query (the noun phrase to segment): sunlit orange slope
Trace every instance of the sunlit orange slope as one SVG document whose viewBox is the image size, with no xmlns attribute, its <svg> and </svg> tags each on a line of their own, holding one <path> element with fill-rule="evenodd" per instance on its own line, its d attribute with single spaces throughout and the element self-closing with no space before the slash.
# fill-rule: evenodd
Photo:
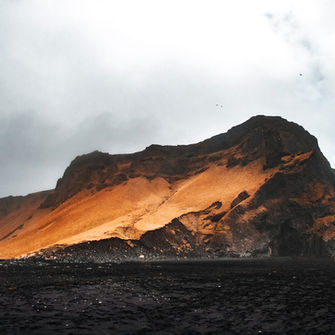
<svg viewBox="0 0 335 335">
<path fill-rule="evenodd" d="M 211 245 L 223 240 L 228 249 L 241 255 L 260 248 L 267 253 L 275 252 L 279 254 L 282 247 L 280 241 L 275 243 L 278 234 L 269 226 L 287 223 L 292 229 L 302 229 L 304 234 L 311 234 L 328 242 L 334 237 L 332 227 L 334 216 L 334 175 L 318 148 L 315 139 L 300 127 L 279 118 L 256 117 L 224 134 L 194 145 L 173 147 L 152 146 L 140 153 L 114 156 L 97 152 L 79 157 L 74 160 L 59 181 L 55 190 L 32 194 L 25 197 L 15 197 L 0 199 L 0 258 L 18 257 L 57 245 L 71 245 L 86 241 L 98 240 L 114 237 L 126 240 L 138 240 L 148 231 L 156 230 L 168 224 L 176 218 L 190 231 L 200 236 L 199 243 Z M 298 206 L 294 211 L 286 210 L 286 206 Z M 305 217 L 305 223 L 300 223 L 299 215 Z M 263 226 L 257 226 L 257 222 L 263 222 Z M 297 219 L 291 216 L 298 212 Z M 214 203 L 221 204 L 215 208 Z"/>
</svg>

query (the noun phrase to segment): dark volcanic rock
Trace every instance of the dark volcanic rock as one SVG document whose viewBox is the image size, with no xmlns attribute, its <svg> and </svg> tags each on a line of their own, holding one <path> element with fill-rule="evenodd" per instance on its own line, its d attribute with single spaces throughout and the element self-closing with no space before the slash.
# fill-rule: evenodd
<svg viewBox="0 0 335 335">
<path fill-rule="evenodd" d="M 188 179 L 192 181 L 205 171 L 219 171 L 215 178 L 222 178 L 223 174 L 234 170 L 237 184 L 228 186 L 226 196 L 216 195 L 202 208 L 182 204 L 175 214 L 173 204 L 169 209 L 171 214 L 166 222 L 160 222 L 157 226 L 167 223 L 164 227 L 151 231 L 146 228 L 134 228 L 141 215 L 129 215 L 134 222 L 128 222 L 116 233 L 110 233 L 102 236 L 119 236 L 126 239 L 113 238 L 87 242 L 69 246 L 58 246 L 39 252 L 39 256 L 64 260 L 99 261 L 166 258 L 244 256 L 335 256 L 335 173 L 320 150 L 316 139 L 300 126 L 279 117 L 256 116 L 229 131 L 196 144 L 176 146 L 151 145 L 144 150 L 133 154 L 113 155 L 96 151 L 89 154 L 76 157 L 58 181 L 55 190 L 46 192 L 39 199 L 39 207 L 49 213 L 56 212 L 64 202 L 81 192 L 92 196 L 104 189 L 105 195 L 116 185 L 128 185 L 132 179 L 137 177 L 146 183 L 159 178 L 173 194 L 175 185 Z M 26 197 L 0 199 L 0 219 L 19 209 Z M 12 237 L 17 231 L 26 229 L 23 220 L 1 236 L 5 240 Z M 240 178 L 241 171 L 247 171 L 246 175 L 257 180 L 249 190 L 249 179 Z M 52 226 L 60 217 L 52 217 L 46 224 L 52 232 Z M 128 240 L 127 229 L 139 230 Z M 199 188 L 206 189 L 210 193 L 212 184 L 201 184 Z M 193 202 L 199 189 L 192 189 L 190 196 Z M 160 204 L 151 207 L 160 206 L 169 200 L 165 192 Z M 214 178 L 208 173 L 205 177 L 213 183 Z M 223 178 L 220 187 L 224 188 L 227 180 Z M 64 208 L 65 215 L 71 212 L 72 208 Z M 187 195 L 183 194 L 179 201 L 184 201 Z M 99 212 L 99 202 L 94 204 Z M 87 224 L 86 229 L 95 228 Z M 202 192 L 202 199 L 208 195 Z M 74 199 L 72 205 L 77 206 Z M 105 224 L 106 220 L 98 223 Z"/>
<path fill-rule="evenodd" d="M 231 205 L 231 208 L 235 207 L 237 205 L 244 200 L 250 197 L 251 196 L 247 193 L 249 192 L 244 191 L 240 193 L 237 197 L 237 198 L 234 199 Z"/>
<path fill-rule="evenodd" d="M 328 260 L 278 258 L 277 259 L 157 262 L 110 264 L 57 264 L 53 262 L 14 261 L 0 262 L 0 334 L 107 334 L 120 335 L 131 334 L 135 335 L 176 334 L 231 334 L 334 335 L 335 303 L 335 263 Z"/>
<path fill-rule="evenodd" d="M 64 246 L 59 246 L 42 251 L 34 256 L 64 262 L 68 261 L 79 262 L 105 262 L 112 261 L 160 259 L 183 258 L 191 257 L 195 258 L 204 256 L 205 252 L 204 246 L 199 244 L 199 240 L 195 234 L 185 228 L 181 222 L 176 219 L 167 225 L 159 229 L 145 233 L 139 240 L 124 240 L 117 238 L 113 238 L 96 241 L 86 242 L 66 247 Z"/>
<path fill-rule="evenodd" d="M 175 177 L 190 173 L 199 162 L 199 156 L 237 146 L 242 153 L 243 157 L 227 157 L 227 167 L 247 164 L 261 157 L 265 158 L 263 169 L 279 167 L 279 171 L 260 188 L 249 202 L 243 205 L 238 205 L 251 196 L 246 191 L 242 191 L 231 204 L 231 212 L 219 212 L 212 215 L 206 215 L 205 219 L 215 223 L 217 232 L 224 226 L 230 227 L 230 234 L 217 233 L 213 236 L 205 237 L 200 234 L 189 231 L 177 220 L 156 231 L 148 232 L 138 241 L 131 241 L 132 248 L 124 241 L 109 240 L 90 243 L 88 248 L 84 248 L 88 254 L 95 252 L 102 246 L 116 243 L 105 256 L 118 258 L 129 257 L 171 257 L 178 256 L 182 257 L 251 255 L 252 256 L 332 256 L 332 244 L 324 240 L 322 234 L 315 232 L 314 225 L 317 219 L 335 214 L 335 198 L 327 196 L 334 193 L 335 183 L 334 172 L 318 148 L 317 140 L 301 127 L 277 117 L 267 117 L 257 116 L 223 134 L 197 144 L 177 147 L 152 145 L 142 152 L 130 155 L 112 156 L 96 152 L 76 159 L 66 171 L 62 180 L 55 190 L 56 195 L 64 185 L 75 183 L 76 175 L 83 184 L 92 178 L 93 172 L 104 169 L 116 174 L 118 162 L 131 161 L 130 169 L 124 172 L 124 180 L 131 177 L 130 171 L 141 171 L 142 175 L 149 177 L 151 172 L 157 175 Z M 77 182 L 77 188 L 71 188 L 72 194 L 84 186 Z M 258 214 L 250 218 L 249 212 L 260 210 Z M 89 244 L 83 244 L 77 247 L 82 248 Z M 246 244 L 244 240 L 254 240 Z M 288 157 L 285 162 L 282 157 Z"/>
<path fill-rule="evenodd" d="M 232 167 L 236 165 L 245 165 L 261 157 L 265 157 L 264 170 L 273 167 L 281 163 L 281 157 L 317 149 L 317 140 L 300 126 L 292 122 L 288 122 L 280 117 L 274 117 L 256 116 L 238 126 L 232 128 L 226 133 L 218 135 L 197 144 L 174 146 L 151 145 L 141 152 L 131 154 L 113 155 L 96 151 L 75 158 L 65 172 L 62 178 L 58 180 L 55 191 L 48 196 L 46 200 L 42 203 L 41 208 L 55 207 L 82 190 L 86 189 L 99 190 L 106 187 L 116 185 L 136 176 L 144 176 L 150 179 L 159 176 L 172 180 L 182 179 L 200 169 L 204 166 L 203 156 L 238 146 L 243 154 L 243 158 L 237 158 L 233 155 L 228 158 L 227 166 Z M 213 157 L 205 159 L 213 160 Z"/>
</svg>

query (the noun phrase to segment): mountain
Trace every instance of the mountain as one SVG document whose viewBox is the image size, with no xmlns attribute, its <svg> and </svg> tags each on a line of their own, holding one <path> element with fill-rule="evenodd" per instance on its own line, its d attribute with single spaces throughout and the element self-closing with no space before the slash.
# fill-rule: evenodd
<svg viewBox="0 0 335 335">
<path fill-rule="evenodd" d="M 10 258 L 31 255 L 60 260 L 100 261 L 141 258 L 243 256 L 335 256 L 335 173 L 320 150 L 316 139 L 300 126 L 279 117 L 256 116 L 224 133 L 196 144 L 175 146 L 151 145 L 144 150 L 133 154 L 113 155 L 96 151 L 75 158 L 58 181 L 54 190 L 31 194 L 24 197 L 9 197 L 0 199 L 0 258 Z"/>
</svg>

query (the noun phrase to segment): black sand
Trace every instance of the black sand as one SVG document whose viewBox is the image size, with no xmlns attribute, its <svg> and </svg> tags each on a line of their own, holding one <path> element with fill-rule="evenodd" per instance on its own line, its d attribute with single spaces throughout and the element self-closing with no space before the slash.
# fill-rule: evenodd
<svg viewBox="0 0 335 335">
<path fill-rule="evenodd" d="M 321 260 L 280 260 L 233 260 L 229 261 L 102 264 L 71 264 L 11 262 L 0 262 L 0 334 L 177 334 L 335 334 L 335 262 Z"/>
</svg>

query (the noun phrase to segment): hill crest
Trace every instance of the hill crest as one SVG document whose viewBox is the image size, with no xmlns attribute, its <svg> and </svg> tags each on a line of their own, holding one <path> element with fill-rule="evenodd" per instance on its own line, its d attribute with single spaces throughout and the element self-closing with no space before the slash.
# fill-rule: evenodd
<svg viewBox="0 0 335 335">
<path fill-rule="evenodd" d="M 53 257 L 64 257 L 68 248 L 81 250 L 90 241 L 109 245 L 110 253 L 103 253 L 105 258 L 125 257 L 125 250 L 135 258 L 140 253 L 150 257 L 205 255 L 212 257 L 220 256 L 281 255 L 331 255 L 335 233 L 335 176 L 328 162 L 319 149 L 316 138 L 298 125 L 278 117 L 256 116 L 222 134 L 195 144 L 175 146 L 152 145 L 140 152 L 130 154 L 112 155 L 96 151 L 75 158 L 58 181 L 54 190 L 18 197 L 0 199 L 0 258 L 16 257 L 45 250 L 41 253 Z M 93 257 L 94 253 L 89 248 L 84 252 Z M 74 251 L 72 258 L 78 258 L 79 252 Z"/>
</svg>

